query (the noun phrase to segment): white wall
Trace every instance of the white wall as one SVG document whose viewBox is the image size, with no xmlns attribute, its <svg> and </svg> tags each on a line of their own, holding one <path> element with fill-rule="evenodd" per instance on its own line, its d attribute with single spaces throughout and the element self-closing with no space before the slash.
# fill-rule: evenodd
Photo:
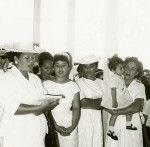
<svg viewBox="0 0 150 147">
<path fill-rule="evenodd" d="M 33 21 L 33 0 L 0 0 L 0 42 L 10 42 L 19 41 L 23 42 L 26 41 L 30 42 L 32 41 Z"/>
<path fill-rule="evenodd" d="M 137 56 L 143 63 L 145 68 L 149 68 L 150 70 L 149 56 L 150 40 L 149 42 L 150 34 L 150 0 L 113 0 L 113 4 L 111 0 L 75 0 L 72 8 L 75 9 L 69 9 L 71 0 L 41 0 L 41 5 L 40 42 L 42 47 L 48 50 L 53 53 L 60 51 L 68 51 L 72 50 L 68 46 L 68 41 L 71 42 L 74 55 L 76 61 L 77 60 L 86 55 L 91 54 L 96 54 L 97 56 L 104 57 L 104 53 L 113 50 L 112 53 L 118 51 L 118 54 L 123 58 L 127 56 Z M 33 12 L 34 0 L 0 0 L 0 42 L 5 41 L 7 42 L 12 41 L 17 41 L 28 42 L 32 41 L 33 37 Z M 74 35 L 70 38 L 72 39 L 68 38 L 68 35 Z M 70 19 L 72 15 L 74 19 Z M 70 30 L 68 30 L 68 26 L 70 26 Z M 72 10 L 72 13 L 68 12 Z"/>
</svg>

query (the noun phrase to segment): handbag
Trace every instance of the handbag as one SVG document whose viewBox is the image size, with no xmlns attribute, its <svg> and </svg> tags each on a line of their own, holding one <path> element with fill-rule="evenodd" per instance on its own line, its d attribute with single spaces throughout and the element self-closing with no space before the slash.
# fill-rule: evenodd
<svg viewBox="0 0 150 147">
<path fill-rule="evenodd" d="M 58 135 L 55 129 L 54 120 L 53 116 L 52 115 L 51 111 L 47 111 L 46 113 L 45 111 L 46 120 L 47 118 L 48 128 L 48 134 L 46 134 L 45 141 L 45 146 L 48 147 L 60 147 L 58 137 Z"/>
</svg>

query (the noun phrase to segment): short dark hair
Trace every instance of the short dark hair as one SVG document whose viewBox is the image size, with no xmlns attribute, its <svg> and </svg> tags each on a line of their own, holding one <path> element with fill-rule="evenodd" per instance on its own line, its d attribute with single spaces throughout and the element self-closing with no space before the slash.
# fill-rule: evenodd
<svg viewBox="0 0 150 147">
<path fill-rule="evenodd" d="M 70 61 L 71 63 L 69 55 L 66 53 L 58 53 L 54 55 L 54 58 L 53 65 L 58 61 L 63 61 L 67 62 L 69 67 L 71 67 L 71 65 Z"/>
<path fill-rule="evenodd" d="M 136 57 L 128 57 L 126 58 L 124 64 L 125 62 L 125 65 L 130 62 L 134 62 L 136 64 L 137 68 L 138 74 L 135 78 L 140 78 L 143 74 L 143 65 L 141 61 L 138 61 L 140 60 Z"/>
<path fill-rule="evenodd" d="M 44 62 L 48 60 L 53 61 L 53 56 L 48 52 L 43 52 L 39 54 L 38 57 L 39 67 L 41 67 L 44 63 Z"/>
<path fill-rule="evenodd" d="M 113 70 L 117 70 L 116 69 L 119 64 L 123 64 L 124 62 L 122 59 L 116 56 L 114 56 L 108 59 L 108 66 L 111 71 Z"/>
<path fill-rule="evenodd" d="M 12 52 L 7 52 L 6 56 L 10 62 L 14 62 L 14 57 L 16 56 L 18 59 L 22 53 L 23 52 L 16 52 L 10 51 Z"/>
</svg>

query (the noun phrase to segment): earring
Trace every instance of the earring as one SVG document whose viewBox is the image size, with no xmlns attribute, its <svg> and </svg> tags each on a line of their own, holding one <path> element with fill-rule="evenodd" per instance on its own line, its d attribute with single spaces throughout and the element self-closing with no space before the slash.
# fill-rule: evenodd
<svg viewBox="0 0 150 147">
<path fill-rule="evenodd" d="M 18 63 L 16 60 L 15 62 L 16 66 Z"/>
</svg>

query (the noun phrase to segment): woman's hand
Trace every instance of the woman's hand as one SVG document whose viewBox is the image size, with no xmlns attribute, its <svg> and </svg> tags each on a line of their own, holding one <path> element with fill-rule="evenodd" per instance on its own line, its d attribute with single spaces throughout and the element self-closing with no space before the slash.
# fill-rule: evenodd
<svg viewBox="0 0 150 147">
<path fill-rule="evenodd" d="M 56 125 L 55 124 L 55 128 L 57 132 L 58 132 L 63 136 L 69 136 L 71 134 L 66 130 L 68 129 L 62 126 Z"/>
<path fill-rule="evenodd" d="M 75 128 L 73 126 L 69 126 L 71 127 L 66 128 L 66 133 L 71 134 L 71 133 Z"/>
<path fill-rule="evenodd" d="M 45 111 L 46 111 L 54 109 L 59 103 L 59 99 L 57 99 L 57 100 L 52 102 L 51 100 L 45 100 L 41 103 L 40 108 L 42 110 L 36 113 L 33 114 L 36 116 L 40 115 Z"/>
<path fill-rule="evenodd" d="M 51 110 L 55 108 L 59 103 L 59 99 L 57 99 L 57 100 L 52 102 L 51 100 L 45 100 L 41 103 L 41 107 L 45 110 L 43 111 L 50 110 Z"/>
<path fill-rule="evenodd" d="M 112 109 L 104 108 L 104 110 L 105 110 L 112 115 L 118 115 L 118 110 L 116 109 Z"/>
</svg>

